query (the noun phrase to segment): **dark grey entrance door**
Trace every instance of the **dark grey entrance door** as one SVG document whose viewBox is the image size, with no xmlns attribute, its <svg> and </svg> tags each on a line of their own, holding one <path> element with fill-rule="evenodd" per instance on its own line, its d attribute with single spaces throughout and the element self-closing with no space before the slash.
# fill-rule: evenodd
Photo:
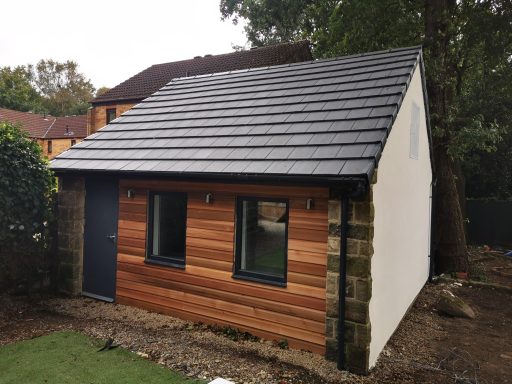
<svg viewBox="0 0 512 384">
<path fill-rule="evenodd" d="M 118 178 L 92 177 L 86 179 L 85 220 L 83 269 L 83 287 L 82 291 L 84 295 L 107 301 L 114 301 L 115 295 L 118 212 Z"/>
</svg>

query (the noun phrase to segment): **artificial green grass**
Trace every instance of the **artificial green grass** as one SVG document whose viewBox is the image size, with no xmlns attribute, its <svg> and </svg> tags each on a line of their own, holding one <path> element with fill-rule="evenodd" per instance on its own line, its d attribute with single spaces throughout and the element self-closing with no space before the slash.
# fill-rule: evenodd
<svg viewBox="0 0 512 384">
<path fill-rule="evenodd" d="M 79 333 L 68 331 L 52 334 L 0 347 L 0 384 L 15 383 L 33 384 L 62 383 L 112 384 L 119 383 L 127 384 L 136 383 L 166 384 L 199 383 L 162 367 L 122 348 L 117 348 L 101 352 L 96 352 L 102 347 L 103 342 L 88 337 Z"/>
</svg>

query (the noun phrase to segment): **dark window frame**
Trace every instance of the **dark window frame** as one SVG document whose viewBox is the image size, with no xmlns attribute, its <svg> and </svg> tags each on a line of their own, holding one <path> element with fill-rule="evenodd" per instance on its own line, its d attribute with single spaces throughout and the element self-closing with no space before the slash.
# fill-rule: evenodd
<svg viewBox="0 0 512 384">
<path fill-rule="evenodd" d="M 185 192 L 161 191 L 149 191 L 148 194 L 147 222 L 146 224 L 147 228 L 146 251 L 145 263 L 161 265 L 184 269 L 186 264 L 186 249 L 187 227 L 188 199 L 188 194 Z M 185 207 L 185 222 L 183 252 L 183 256 L 179 257 L 171 255 L 167 256 L 152 254 L 153 245 L 154 207 L 154 195 L 176 196 L 178 195 L 184 197 Z"/>
<path fill-rule="evenodd" d="M 71 146 L 77 145 L 76 144 L 76 139 L 71 139 Z"/>
<path fill-rule="evenodd" d="M 52 140 L 48 140 L 47 143 L 47 153 L 49 154 L 53 152 L 53 145 Z"/>
<path fill-rule="evenodd" d="M 286 287 L 287 283 L 288 259 L 288 241 L 289 219 L 289 199 L 257 196 L 236 196 L 236 211 L 235 234 L 235 247 L 233 269 L 232 277 L 236 279 L 247 280 L 256 282 L 284 287 Z M 283 278 L 261 273 L 247 271 L 241 269 L 241 262 L 242 250 L 241 246 L 242 242 L 242 229 L 243 201 L 279 202 L 278 203 L 286 203 L 286 217 L 285 236 L 284 259 L 284 265 Z"/>
<path fill-rule="evenodd" d="M 117 112 L 116 108 L 106 108 L 106 124 L 108 124 L 112 121 L 116 119 L 117 113 Z M 112 119 L 109 119 L 109 117 L 111 112 L 113 112 L 114 116 Z"/>
</svg>

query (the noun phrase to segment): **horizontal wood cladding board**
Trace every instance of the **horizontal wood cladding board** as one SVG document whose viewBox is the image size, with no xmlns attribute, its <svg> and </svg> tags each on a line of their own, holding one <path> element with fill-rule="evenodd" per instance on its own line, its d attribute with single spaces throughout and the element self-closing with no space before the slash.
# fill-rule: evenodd
<svg viewBox="0 0 512 384">
<path fill-rule="evenodd" d="M 121 304 L 139 307 L 151 311 L 177 317 L 182 319 L 196 322 L 200 322 L 208 324 L 222 324 L 219 320 L 214 318 L 210 318 L 204 315 L 196 315 L 186 311 L 182 311 L 174 308 L 159 304 L 154 304 L 133 298 L 129 292 L 127 296 L 119 294 L 116 298 L 117 302 Z M 311 351 L 320 354 L 325 354 L 325 346 L 321 346 L 306 342 L 306 341 L 289 338 L 288 340 L 288 345 L 292 348 Z M 269 332 L 263 331 L 250 327 L 243 327 L 244 330 L 258 337 L 270 340 L 278 340 L 282 339 L 281 335 L 273 334 Z M 232 325 L 229 323 L 225 323 L 225 325 Z"/>
<path fill-rule="evenodd" d="M 117 278 L 122 280 L 146 282 L 157 287 L 161 287 L 206 295 L 206 296 L 265 309 L 301 318 L 315 321 L 321 323 L 325 322 L 324 308 L 316 309 L 301 306 L 301 301 L 297 300 L 292 300 L 286 301 L 287 296 L 280 294 L 276 297 L 282 301 L 261 297 L 262 290 L 257 288 L 253 289 L 245 287 L 242 291 L 246 294 L 240 294 L 239 286 L 235 282 L 231 283 L 218 282 L 213 279 L 203 279 L 195 277 L 190 278 L 186 274 L 177 272 L 175 276 L 170 278 L 164 271 L 157 271 L 162 273 L 157 273 L 153 274 L 145 268 L 140 269 L 135 266 L 126 264 L 121 266 L 117 273 Z"/>
<path fill-rule="evenodd" d="M 251 325 L 264 330 L 267 326 L 266 322 L 272 323 L 268 328 L 285 330 L 281 332 L 274 332 L 297 338 L 307 340 L 319 344 L 323 343 L 321 336 L 324 330 L 324 324 L 276 312 L 224 300 L 217 299 L 180 290 L 176 290 L 158 287 L 153 284 L 122 280 L 121 278 L 117 287 L 133 290 L 150 295 L 158 296 L 158 301 L 170 304 L 175 301 L 175 307 L 182 306 L 189 311 L 207 315 L 214 312 L 218 316 L 209 316 L 219 318 L 226 321 L 230 321 L 230 316 L 243 316 L 245 319 L 237 319 L 237 322 L 242 325 Z M 151 297 L 147 297 L 145 301 L 153 301 Z"/>
<path fill-rule="evenodd" d="M 328 228 L 327 211 L 328 189 L 321 187 L 306 187 L 251 185 L 129 179 L 120 181 L 117 292 L 117 301 L 192 320 L 235 326 L 261 337 L 272 339 L 286 338 L 292 347 L 308 349 L 318 353 L 324 353 L 325 333 L 325 283 Z M 281 287 L 241 280 L 233 278 L 236 196 L 251 196 L 288 199 L 289 205 L 288 242 L 288 264 L 287 287 Z M 183 270 L 169 267 L 146 264 L 144 258 L 146 250 L 147 202 L 149 191 L 187 192 L 186 266 Z M 305 206 L 308 198 L 314 198 L 314 209 L 308 211 Z M 213 193 L 213 204 L 205 204 L 205 193 Z M 134 198 L 127 198 L 127 189 L 133 189 Z"/>
</svg>

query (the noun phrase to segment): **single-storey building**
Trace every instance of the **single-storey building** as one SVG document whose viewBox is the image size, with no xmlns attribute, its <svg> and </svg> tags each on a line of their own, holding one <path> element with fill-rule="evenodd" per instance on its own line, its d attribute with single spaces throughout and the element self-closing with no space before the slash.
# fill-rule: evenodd
<svg viewBox="0 0 512 384">
<path fill-rule="evenodd" d="M 433 173 L 426 92 L 421 47 L 414 47 L 322 60 L 176 79 L 53 161 L 51 166 L 59 176 L 59 246 L 63 287 L 68 292 L 136 306 L 190 320 L 232 326 L 267 339 L 286 340 L 291 347 L 323 354 L 354 372 L 367 372 L 374 363 L 429 276 L 431 195 Z"/>
</svg>

